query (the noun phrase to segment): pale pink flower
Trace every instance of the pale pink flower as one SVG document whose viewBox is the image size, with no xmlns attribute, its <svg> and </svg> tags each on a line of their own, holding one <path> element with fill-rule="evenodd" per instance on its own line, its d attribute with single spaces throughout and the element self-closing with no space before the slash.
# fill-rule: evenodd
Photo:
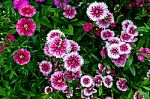
<svg viewBox="0 0 150 99">
<path fill-rule="evenodd" d="M 93 24 L 91 23 L 86 22 L 83 27 L 83 30 L 86 32 L 90 32 L 92 30 L 93 26 Z"/>
<path fill-rule="evenodd" d="M 93 78 L 92 77 L 88 75 L 85 75 L 81 77 L 80 82 L 81 86 L 84 87 L 91 87 L 94 82 L 93 83 Z"/>
<path fill-rule="evenodd" d="M 127 33 L 132 36 L 138 36 L 137 27 L 134 25 L 130 24 L 130 26 L 129 24 L 126 30 L 126 34 Z"/>
<path fill-rule="evenodd" d="M 70 5 L 66 5 L 68 6 L 64 7 L 63 17 L 64 15 L 64 17 L 69 19 L 73 19 L 77 13 L 75 7 L 71 7 Z"/>
<path fill-rule="evenodd" d="M 125 78 L 118 78 L 120 79 L 116 82 L 117 88 L 121 91 L 127 91 L 128 87 L 129 86 L 125 85 L 127 81 Z"/>
<path fill-rule="evenodd" d="M 57 71 L 52 74 L 50 79 L 51 85 L 55 90 L 62 91 L 67 89 L 67 85 L 65 81 L 63 72 L 59 71 Z"/>
<path fill-rule="evenodd" d="M 119 45 L 117 44 L 111 44 L 109 47 L 108 45 L 107 52 L 108 57 L 109 57 L 113 59 L 118 59 L 120 57 L 119 50 Z"/>
<path fill-rule="evenodd" d="M 72 40 L 68 40 L 68 41 L 70 44 L 70 52 L 76 52 L 80 51 L 80 47 L 77 42 L 76 42 Z"/>
<path fill-rule="evenodd" d="M 45 61 L 41 61 L 43 62 L 39 63 L 40 72 L 44 73 L 42 74 L 46 76 L 51 73 L 52 69 L 52 65 L 51 62 Z"/>
<path fill-rule="evenodd" d="M 133 96 L 133 99 L 139 99 L 139 91 L 136 91 Z M 140 99 L 145 99 L 143 94 L 141 97 L 140 95 Z"/>
<path fill-rule="evenodd" d="M 134 36 L 129 35 L 126 31 L 122 31 L 120 37 L 121 41 L 126 42 L 132 42 L 134 37 Z"/>
<path fill-rule="evenodd" d="M 29 51 L 22 48 L 18 50 L 17 54 L 13 55 L 13 58 L 16 63 L 20 65 L 24 65 L 28 63 L 30 60 L 30 58 L 31 56 Z"/>
<path fill-rule="evenodd" d="M 105 3 L 101 2 L 100 3 L 96 2 L 94 2 L 90 4 L 87 9 L 86 13 L 89 18 L 94 21 L 97 21 L 98 19 L 102 19 L 106 16 L 108 11 L 108 7 Z"/>
<path fill-rule="evenodd" d="M 129 43 L 121 42 L 119 44 L 119 52 L 121 55 L 124 54 L 129 54 L 131 51 L 131 47 Z"/>
<path fill-rule="evenodd" d="M 115 33 L 112 31 L 108 29 L 105 29 L 101 31 L 101 36 L 102 40 L 106 40 L 110 38 L 110 37 L 114 37 Z"/>
<path fill-rule="evenodd" d="M 50 50 L 50 46 L 49 42 L 46 42 L 43 50 L 44 50 L 44 54 L 50 57 L 53 57 L 54 56 L 52 51 Z"/>
<path fill-rule="evenodd" d="M 112 76 L 108 75 L 106 76 L 104 76 L 103 79 L 103 83 L 105 87 L 110 88 L 111 88 L 113 84 L 113 80 Z"/>
<path fill-rule="evenodd" d="M 64 66 L 66 70 L 70 71 L 75 72 L 79 70 L 80 70 L 81 66 L 83 65 L 84 61 L 82 57 L 83 56 L 81 56 L 76 52 L 72 52 L 70 53 L 69 53 L 63 58 L 64 62 Z"/>
<path fill-rule="evenodd" d="M 123 31 L 127 29 L 127 28 L 130 24 L 133 25 L 133 22 L 130 20 L 124 20 L 122 23 L 122 29 Z"/>
</svg>

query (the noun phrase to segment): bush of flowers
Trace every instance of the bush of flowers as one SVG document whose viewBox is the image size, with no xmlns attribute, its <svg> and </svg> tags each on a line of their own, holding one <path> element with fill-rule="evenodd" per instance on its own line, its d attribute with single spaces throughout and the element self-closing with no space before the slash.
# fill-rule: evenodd
<svg viewBox="0 0 150 99">
<path fill-rule="evenodd" d="M 81 99 L 150 99 L 150 33 L 150 0 L 1 0 L 0 5 L 0 76 L 0 99 L 51 99 L 65 99 L 69 98 L 74 99 L 78 98 Z"/>
</svg>

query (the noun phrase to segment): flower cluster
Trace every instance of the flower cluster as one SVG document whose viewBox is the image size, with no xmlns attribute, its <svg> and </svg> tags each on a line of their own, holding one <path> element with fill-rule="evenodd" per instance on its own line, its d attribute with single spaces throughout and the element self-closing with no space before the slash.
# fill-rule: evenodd
<svg viewBox="0 0 150 99">
<path fill-rule="evenodd" d="M 29 17 L 33 17 L 36 13 L 36 9 L 33 7 L 35 6 L 29 5 L 29 0 L 14 0 L 14 8 L 17 9 L 20 15 L 25 17 L 27 18 L 22 18 L 19 20 L 18 21 L 16 24 L 16 29 L 19 35 L 24 36 L 33 36 L 36 29 L 36 23 L 33 21 L 34 20 Z"/>
<path fill-rule="evenodd" d="M 137 55 L 138 59 L 142 62 L 143 62 L 148 59 L 149 56 L 150 58 L 150 49 L 149 48 L 145 48 L 141 47 L 138 52 Z M 145 53 L 146 56 L 144 56 Z"/>
<path fill-rule="evenodd" d="M 118 67 L 123 67 L 125 65 L 126 61 L 129 56 L 131 52 L 132 46 L 131 48 L 131 43 L 135 42 L 136 36 L 138 36 L 137 28 L 133 23 L 131 20 L 124 20 L 122 23 L 122 29 L 120 37 L 121 38 L 115 37 L 115 33 L 109 29 L 105 29 L 101 31 L 101 39 L 105 41 L 105 46 L 100 53 L 102 57 L 106 57 L 106 53 L 110 59 L 111 57 L 112 62 Z"/>
<path fill-rule="evenodd" d="M 65 38 L 65 34 L 59 30 L 51 30 L 47 35 L 47 40 L 45 44 L 44 50 L 44 54 L 51 58 L 53 60 L 51 61 L 52 62 L 43 60 L 43 61 L 39 63 L 40 72 L 42 72 L 44 76 L 46 76 L 51 85 L 51 87 L 46 87 L 45 90 L 49 90 L 51 91 L 46 91 L 46 93 L 50 92 L 53 90 L 60 91 L 66 94 L 67 97 L 71 97 L 72 96 L 72 92 L 69 88 L 67 84 L 68 81 L 73 82 L 71 81 L 78 80 L 81 76 L 82 75 L 81 68 L 84 62 L 83 57 L 79 55 L 78 51 L 80 51 L 80 47 L 77 42 L 73 41 L 74 40 L 69 40 Z"/>
<path fill-rule="evenodd" d="M 54 0 L 54 3 L 57 8 L 62 8 L 64 10 L 63 15 L 64 17 L 69 19 L 73 19 L 77 13 L 76 9 L 74 9 L 76 8 L 71 6 L 71 4 L 70 6 L 68 0 Z"/>
</svg>

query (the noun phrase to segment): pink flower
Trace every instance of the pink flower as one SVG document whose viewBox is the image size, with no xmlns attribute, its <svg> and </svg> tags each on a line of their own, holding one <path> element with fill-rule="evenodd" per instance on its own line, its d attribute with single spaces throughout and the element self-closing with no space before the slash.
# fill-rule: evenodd
<svg viewBox="0 0 150 99">
<path fill-rule="evenodd" d="M 30 52 L 22 48 L 18 50 L 17 54 L 14 55 L 13 58 L 16 63 L 20 65 L 23 65 L 27 64 L 30 60 L 30 56 L 31 58 Z"/>
<path fill-rule="evenodd" d="M 57 8 L 61 8 L 64 9 L 65 6 L 69 4 L 68 0 L 54 0 L 54 3 Z"/>
<path fill-rule="evenodd" d="M 127 91 L 128 87 L 128 86 L 124 84 L 128 81 L 124 78 L 118 78 L 120 79 L 116 82 L 117 88 L 121 91 Z"/>
<path fill-rule="evenodd" d="M 90 32 L 92 30 L 93 26 L 93 24 L 91 23 L 86 22 L 83 27 L 83 30 L 86 32 Z"/>
<path fill-rule="evenodd" d="M 51 30 L 47 35 L 47 41 L 51 42 L 50 41 L 54 38 L 57 37 L 62 38 L 60 37 L 65 37 L 64 33 L 59 30 Z"/>
<path fill-rule="evenodd" d="M 120 39 L 117 37 L 110 37 L 108 40 L 110 45 L 111 44 L 115 44 L 113 43 L 118 44 L 120 43 Z"/>
<path fill-rule="evenodd" d="M 49 42 L 46 42 L 43 50 L 44 50 L 44 54 L 50 57 L 53 57 L 54 56 L 52 52 L 51 50 L 50 52 L 50 46 Z"/>
<path fill-rule="evenodd" d="M 104 99 L 114 99 L 112 97 L 108 96 Z"/>
<path fill-rule="evenodd" d="M 116 59 L 112 59 L 112 62 L 118 67 L 124 67 L 125 64 L 127 59 L 129 56 L 130 55 L 125 54 L 124 55 L 120 55 L 120 58 Z"/>
<path fill-rule="evenodd" d="M 95 2 L 93 3 L 91 3 L 87 9 L 86 14 L 87 12 L 87 16 L 92 20 L 95 21 L 99 19 L 103 19 L 107 14 L 108 10 L 108 8 L 106 4 L 102 2 L 101 3 Z"/>
<path fill-rule="evenodd" d="M 100 62 L 98 65 L 98 71 L 97 69 L 96 73 L 101 75 L 103 72 L 104 68 L 102 64 Z"/>
<path fill-rule="evenodd" d="M 53 88 L 48 86 L 46 86 L 44 90 L 45 94 L 50 94 L 48 93 L 53 92 Z"/>
<path fill-rule="evenodd" d="M 13 3 L 14 9 L 19 9 L 23 6 L 29 5 L 29 0 L 14 0 Z"/>
<path fill-rule="evenodd" d="M 141 62 L 144 62 L 147 58 L 147 57 L 143 55 L 142 54 L 142 53 L 147 55 L 148 56 L 150 56 L 150 49 L 149 48 L 145 48 L 141 47 L 138 52 L 137 54 L 138 58 Z"/>
<path fill-rule="evenodd" d="M 120 37 L 121 41 L 126 42 L 132 42 L 134 37 L 130 35 L 124 31 L 123 32 L 122 30 L 121 35 Z"/>
<path fill-rule="evenodd" d="M 88 88 L 85 88 L 83 91 L 84 95 L 88 97 L 95 93 L 97 93 L 97 90 L 92 87 Z"/>
<path fill-rule="evenodd" d="M 9 43 L 15 41 L 16 40 L 14 36 L 12 34 L 8 34 L 6 37 L 6 39 Z"/>
<path fill-rule="evenodd" d="M 60 58 L 64 57 L 64 56 L 68 51 L 69 47 L 69 43 L 66 39 L 64 40 L 63 40 L 60 38 L 56 37 L 52 39 L 50 43 L 49 48 L 50 52 L 54 54 L 52 55 L 56 57 L 56 58 Z"/>
<path fill-rule="evenodd" d="M 66 96 L 67 98 L 71 98 L 73 95 L 73 91 L 69 91 L 71 90 L 67 91 Z"/>
<path fill-rule="evenodd" d="M 101 36 L 102 40 L 105 40 L 111 38 L 109 37 L 114 37 L 115 33 L 112 31 L 108 29 L 105 29 L 101 31 Z"/>
<path fill-rule="evenodd" d="M 95 36 L 99 37 L 102 30 L 103 29 L 98 28 L 97 27 L 94 31 Z"/>
<path fill-rule="evenodd" d="M 2 48 L 0 48 L 0 53 L 3 53 L 4 51 L 4 49 Z"/>
<path fill-rule="evenodd" d="M 59 91 L 62 91 L 67 89 L 67 85 L 64 78 L 63 72 L 59 71 L 55 71 L 57 72 L 54 72 L 54 74 L 52 74 L 50 79 L 51 83 L 51 86 L 55 89 Z"/>
<path fill-rule="evenodd" d="M 98 87 L 102 86 L 103 78 L 101 75 L 96 75 L 94 79 L 95 86 Z"/>
<path fill-rule="evenodd" d="M 68 40 L 70 44 L 70 48 L 71 46 L 70 51 L 71 52 L 76 52 L 80 51 L 80 47 L 77 42 L 76 42 L 72 40 Z"/>
<path fill-rule="evenodd" d="M 129 54 L 131 52 L 131 48 L 130 44 L 124 42 L 120 42 L 119 45 L 119 52 L 121 55 L 124 54 Z"/>
<path fill-rule="evenodd" d="M 81 92 L 81 98 L 84 99 L 92 99 L 92 97 L 90 96 L 86 96 L 84 92 L 85 89 L 82 89 Z"/>
<path fill-rule="evenodd" d="M 118 59 L 120 57 L 119 50 L 119 45 L 117 44 L 110 44 L 112 45 L 108 46 L 107 50 L 107 54 L 110 58 L 114 59 Z"/>
<path fill-rule="evenodd" d="M 105 87 L 110 88 L 111 88 L 113 84 L 113 80 L 112 76 L 108 75 L 106 76 L 104 76 L 103 79 L 103 83 Z"/>
<path fill-rule="evenodd" d="M 81 70 L 76 71 L 78 72 L 66 71 L 64 72 L 66 79 L 70 80 L 71 81 L 75 80 L 81 77 L 82 73 Z"/>
<path fill-rule="evenodd" d="M 138 33 L 136 29 L 138 28 L 134 25 L 132 24 L 128 25 L 128 26 L 126 30 L 126 34 L 127 33 L 132 36 L 138 36 Z"/>
<path fill-rule="evenodd" d="M 127 29 L 127 28 L 130 24 L 133 25 L 133 22 L 130 20 L 124 20 L 122 23 L 122 27 L 123 31 Z"/>
<path fill-rule="evenodd" d="M 34 6 L 30 5 L 25 5 L 27 6 L 22 6 L 18 11 L 20 15 L 27 17 L 31 17 L 35 15 L 36 13 L 36 8 L 35 10 Z"/>
<path fill-rule="evenodd" d="M 98 19 L 96 23 L 99 27 L 100 28 L 108 28 L 111 24 L 112 23 L 114 22 L 114 18 L 112 14 L 109 12 L 108 12 L 106 16 L 102 19 Z"/>
<path fill-rule="evenodd" d="M 80 70 L 81 66 L 83 65 L 84 61 L 82 57 L 83 56 L 81 56 L 76 52 L 72 52 L 68 54 L 63 58 L 64 62 L 64 66 L 66 70 L 70 71 L 75 72 L 79 70 Z"/>
<path fill-rule="evenodd" d="M 52 65 L 51 62 L 45 61 L 41 61 L 43 62 L 39 63 L 40 72 L 41 72 L 46 76 L 51 73 L 52 69 Z"/>
<path fill-rule="evenodd" d="M 26 36 L 33 36 L 36 28 L 36 25 L 34 21 L 33 23 L 33 20 L 29 18 L 23 18 L 19 20 L 18 21 L 16 25 L 16 29 L 19 35 Z"/>
<path fill-rule="evenodd" d="M 134 94 L 133 99 L 139 99 L 139 91 L 136 91 Z M 140 99 L 145 99 L 143 94 L 141 97 L 140 95 Z"/>
<path fill-rule="evenodd" d="M 72 19 L 74 18 L 77 12 L 76 11 L 75 7 L 71 7 L 70 5 L 66 5 L 68 6 L 64 7 L 64 10 L 63 15 L 65 18 Z"/>
<path fill-rule="evenodd" d="M 106 57 L 107 53 L 107 51 L 105 47 L 104 46 L 100 52 L 100 54 L 104 59 Z"/>
<path fill-rule="evenodd" d="M 92 77 L 87 75 L 85 75 L 81 77 L 80 82 L 81 86 L 84 87 L 88 87 L 92 86 L 93 82 L 94 84 Z"/>
<path fill-rule="evenodd" d="M 44 2 L 46 0 L 35 0 L 35 2 Z"/>
</svg>

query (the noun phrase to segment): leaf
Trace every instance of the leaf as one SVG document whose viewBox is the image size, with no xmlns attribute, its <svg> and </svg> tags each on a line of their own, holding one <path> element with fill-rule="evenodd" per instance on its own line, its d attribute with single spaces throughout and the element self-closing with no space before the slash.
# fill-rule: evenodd
<svg viewBox="0 0 150 99">
<path fill-rule="evenodd" d="M 142 86 L 142 88 L 144 88 L 146 90 L 150 91 L 150 86 L 145 87 L 147 86 Z"/>
<path fill-rule="evenodd" d="M 41 18 L 40 19 L 40 23 L 43 25 L 47 26 L 47 27 L 52 29 L 53 27 L 50 23 L 47 17 L 45 16 Z"/>
<path fill-rule="evenodd" d="M 131 54 L 127 61 L 125 65 L 124 70 L 127 70 L 131 65 L 133 61 L 133 56 Z"/>
<path fill-rule="evenodd" d="M 90 55 L 96 60 L 99 61 L 101 60 L 96 56 L 93 54 Z"/>
<path fill-rule="evenodd" d="M 127 99 L 131 99 L 132 96 L 133 98 L 133 90 L 131 89 L 128 95 Z"/>
<path fill-rule="evenodd" d="M 136 73 L 135 69 L 133 65 L 132 64 L 129 68 L 129 69 L 131 72 L 134 77 L 136 74 Z"/>
<path fill-rule="evenodd" d="M 66 29 L 62 29 L 62 33 L 63 32 L 68 35 L 73 35 L 72 31 L 71 33 L 70 30 Z"/>
<path fill-rule="evenodd" d="M 72 35 L 73 33 L 73 26 L 72 25 L 68 25 L 69 30 Z"/>
<path fill-rule="evenodd" d="M 99 87 L 99 92 L 98 90 L 99 96 L 101 96 L 103 90 L 102 87 Z"/>
</svg>

